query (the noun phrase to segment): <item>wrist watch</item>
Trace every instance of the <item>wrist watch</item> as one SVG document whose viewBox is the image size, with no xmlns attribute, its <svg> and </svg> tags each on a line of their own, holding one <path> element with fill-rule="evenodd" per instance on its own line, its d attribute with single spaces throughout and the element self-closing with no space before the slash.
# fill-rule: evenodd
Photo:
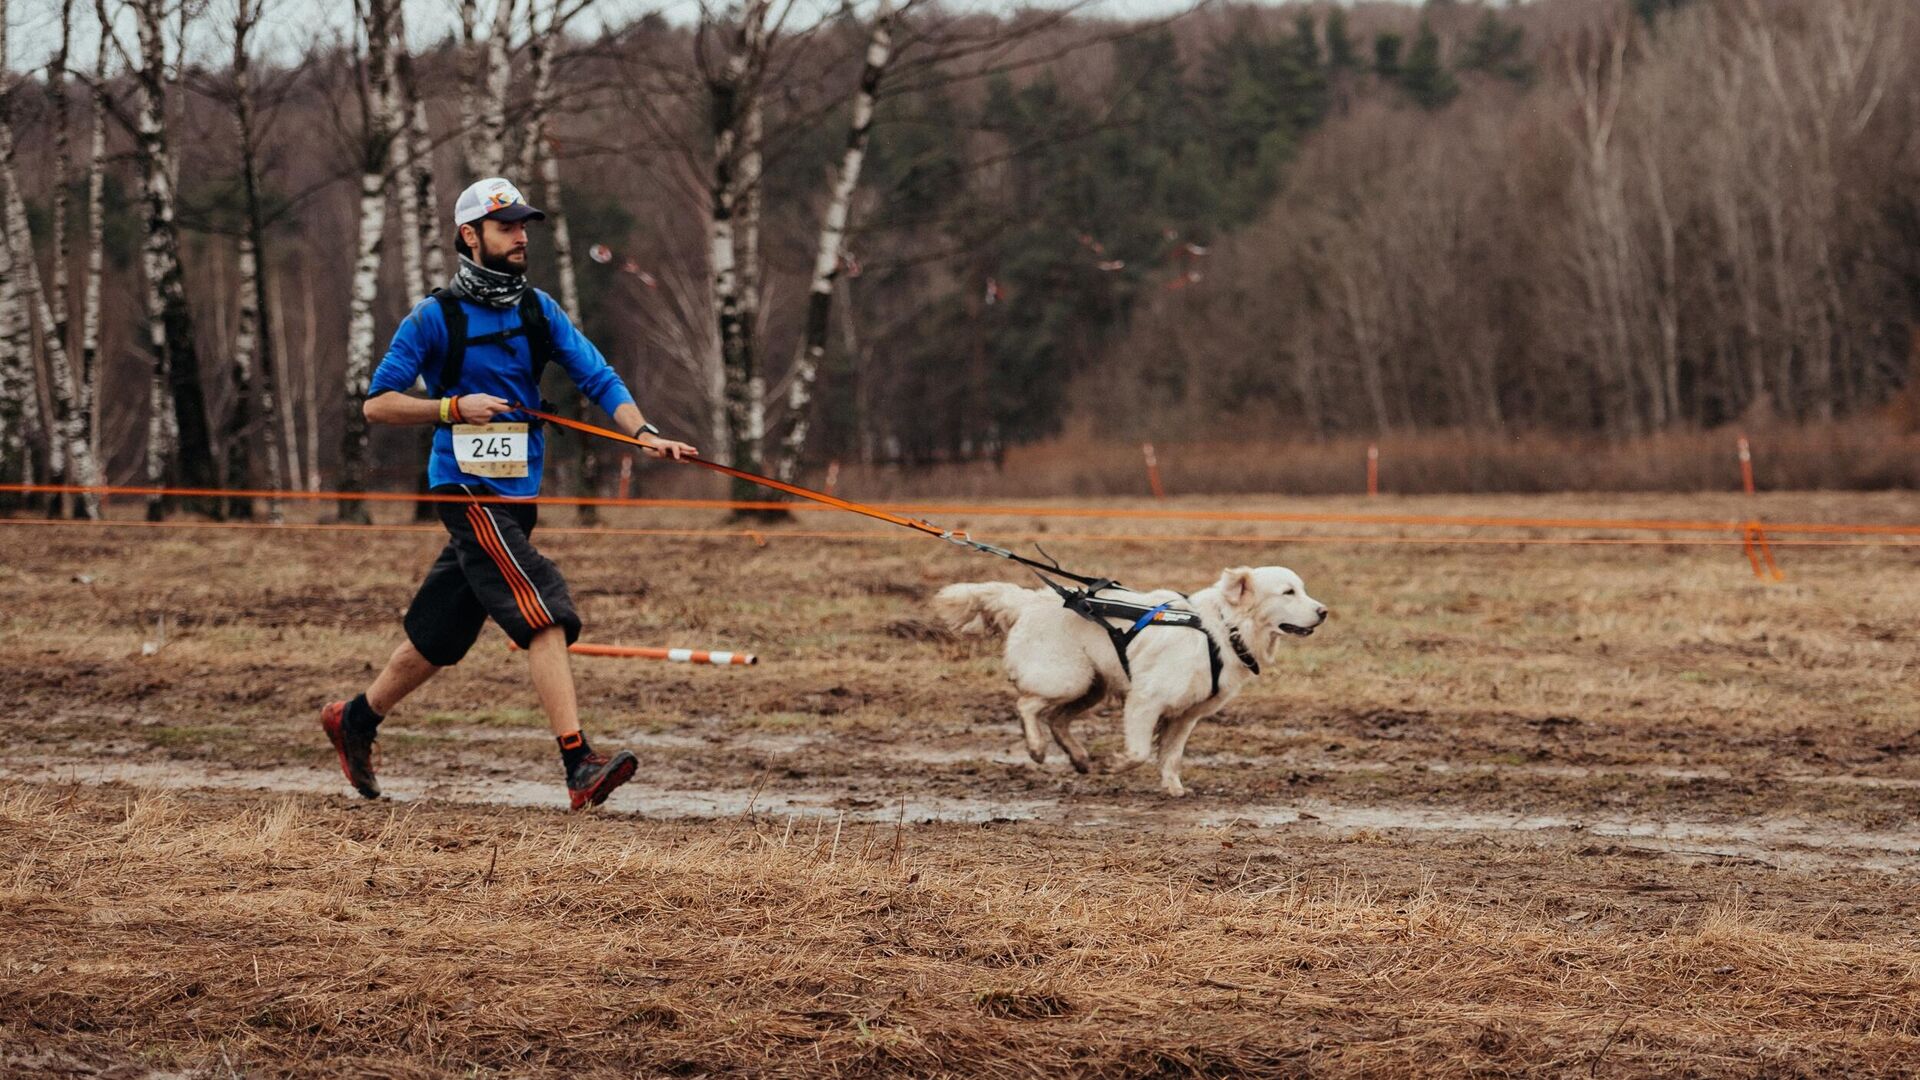
<svg viewBox="0 0 1920 1080">
<path fill-rule="evenodd" d="M 642 434 L 650 434 L 660 438 L 661 435 L 661 429 L 649 422 L 644 422 L 635 433 L 636 438 Z"/>
</svg>

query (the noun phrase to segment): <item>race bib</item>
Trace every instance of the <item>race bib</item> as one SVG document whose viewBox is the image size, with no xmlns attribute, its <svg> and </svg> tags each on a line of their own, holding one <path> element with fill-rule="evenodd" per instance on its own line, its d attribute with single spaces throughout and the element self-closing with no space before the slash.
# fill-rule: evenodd
<svg viewBox="0 0 1920 1080">
<path fill-rule="evenodd" d="M 451 427 L 454 455 L 460 471 L 469 475 L 502 478 L 521 478 L 529 475 L 528 425 L 524 423 L 494 423 L 485 425 L 459 424 Z"/>
</svg>

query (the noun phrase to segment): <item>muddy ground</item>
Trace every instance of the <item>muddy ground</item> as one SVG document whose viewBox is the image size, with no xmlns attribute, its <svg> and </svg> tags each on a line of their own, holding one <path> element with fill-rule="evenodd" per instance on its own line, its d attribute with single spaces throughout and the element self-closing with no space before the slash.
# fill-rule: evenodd
<svg viewBox="0 0 1920 1080">
<path fill-rule="evenodd" d="M 1766 1036 L 1643 1031 L 1603 1007 L 1570 1028 L 1516 1012 L 1496 1048 L 1431 1050 L 1432 1065 L 1559 1073 L 1605 1059 L 1613 1069 L 1740 1075 L 1792 1069 L 1920 1070 L 1920 934 L 1920 685 L 1920 548 L 1877 546 L 1777 549 L 1787 581 L 1756 581 L 1739 547 L 1655 546 L 1466 546 L 1441 540 L 1547 535 L 1509 528 L 1444 530 L 976 516 L 955 522 L 993 539 L 1040 536 L 1063 562 L 1143 585 L 1198 589 L 1231 563 L 1292 565 L 1335 614 L 1319 636 L 1287 644 L 1262 679 L 1190 742 L 1184 800 L 1162 796 L 1147 772 L 1074 774 L 1057 752 L 1043 767 L 1027 761 L 993 642 L 954 639 L 932 622 L 925 600 L 943 583 L 1013 576 L 1006 565 L 905 534 L 829 540 L 793 534 L 862 525 L 810 515 L 746 539 L 631 535 L 616 528 L 725 528 L 715 513 L 619 511 L 601 533 L 571 531 L 558 510 L 536 537 L 566 572 L 592 641 L 750 650 L 762 664 L 725 670 L 576 657 L 583 722 L 596 743 L 638 751 L 642 770 L 589 827 L 639 843 L 750 835 L 783 851 L 886 843 L 944 864 L 1057 859 L 1091 875 L 1164 876 L 1176 888 L 1243 889 L 1249 874 L 1348 884 L 1393 911 L 1424 895 L 1471 914 L 1609 942 L 1645 941 L 1737 906 L 1778 932 L 1878 949 L 1907 972 L 1886 1011 L 1826 1012 L 1818 1033 L 1783 1013 Z M 306 819 L 338 825 L 407 806 L 483 834 L 558 828 L 559 764 L 516 657 L 497 632 L 391 716 L 381 735 L 382 808 L 350 798 L 314 721 L 321 703 L 359 691 L 397 640 L 399 615 L 439 544 L 434 532 L 103 528 L 0 525 L 9 604 L 0 620 L 4 789 L 110 815 L 142 789 L 172 790 L 189 821 L 293 797 Z M 265 1072 L 310 1070 L 263 1045 L 56 1009 L 27 992 L 0 999 L 2 1031 L 72 1067 L 107 1072 L 138 1060 L 205 1068 L 215 1046 Z M 1743 519 L 1756 508 L 1736 499 L 1635 497 L 1602 501 L 1519 498 L 1237 501 L 1232 509 Z M 1779 494 L 1758 501 L 1768 520 L 1920 522 L 1920 496 Z M 1330 1057 L 1325 1048 L 1259 1071 L 1375 1071 L 1422 1057 Z M 1084 727 L 1098 758 L 1117 749 L 1117 715 L 1103 712 Z M 694 1073 L 759 1069 L 719 1053 L 685 1058 Z M 426 1075 L 457 1067 L 394 1046 L 392 1058 Z M 1140 1072 L 1142 1058 L 1087 1059 L 1081 1072 Z M 1384 1050 L 1398 1036 L 1362 1025 L 1347 1036 Z M 51 917 L 13 893 L 14 916 Z M 861 1072 L 857 1054 L 824 1071 Z"/>
</svg>

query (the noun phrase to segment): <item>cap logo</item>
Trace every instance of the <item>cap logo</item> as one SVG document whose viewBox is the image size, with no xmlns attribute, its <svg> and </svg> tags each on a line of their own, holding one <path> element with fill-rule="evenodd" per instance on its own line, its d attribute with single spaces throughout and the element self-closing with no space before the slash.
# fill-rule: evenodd
<svg viewBox="0 0 1920 1080">
<path fill-rule="evenodd" d="M 509 206 L 521 203 L 523 200 L 518 191 L 512 188 L 503 188 L 494 191 L 488 195 L 486 203 L 486 212 L 491 213 Z"/>
</svg>

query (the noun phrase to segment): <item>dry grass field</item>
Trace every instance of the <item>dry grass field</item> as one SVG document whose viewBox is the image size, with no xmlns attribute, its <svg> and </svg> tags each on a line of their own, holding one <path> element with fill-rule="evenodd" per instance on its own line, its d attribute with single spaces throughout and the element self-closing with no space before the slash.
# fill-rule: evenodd
<svg viewBox="0 0 1920 1080">
<path fill-rule="evenodd" d="M 1920 547 L 1780 547 L 1785 583 L 1756 581 L 1739 546 L 1459 544 L 1522 531 L 1421 529 L 1410 544 L 1383 528 L 982 516 L 955 522 L 996 541 L 1038 536 L 1065 564 L 1151 585 L 1197 589 L 1231 563 L 1292 565 L 1334 613 L 1189 744 L 1186 800 L 1164 798 L 1147 772 L 1079 774 L 1026 762 L 993 642 L 951 639 L 929 620 L 925 599 L 949 581 L 1009 577 L 1010 566 L 906 534 L 823 540 L 798 533 L 865 530 L 859 520 L 810 514 L 751 539 L 636 535 L 619 529 L 724 527 L 714 512 L 616 510 L 600 531 L 570 531 L 556 509 L 540 543 L 566 570 L 594 642 L 748 649 L 762 665 L 724 670 L 577 658 L 588 733 L 641 754 L 641 774 L 598 814 L 565 816 L 557 760 L 516 657 L 496 632 L 387 721 L 380 746 L 387 801 L 352 798 L 314 721 L 319 704 L 361 688 L 397 639 L 399 613 L 440 542 L 433 532 L 0 525 L 0 660 L 8 688 L 0 712 L 0 1075 L 1182 1076 L 1186 1075 L 1907 1076 L 1920 1070 Z M 1920 522 L 1920 496 L 1780 493 L 1758 499 L 1665 496 L 1171 501 L 1161 508 Z M 1097 756 L 1117 748 L 1116 717 L 1084 724 Z"/>
</svg>

